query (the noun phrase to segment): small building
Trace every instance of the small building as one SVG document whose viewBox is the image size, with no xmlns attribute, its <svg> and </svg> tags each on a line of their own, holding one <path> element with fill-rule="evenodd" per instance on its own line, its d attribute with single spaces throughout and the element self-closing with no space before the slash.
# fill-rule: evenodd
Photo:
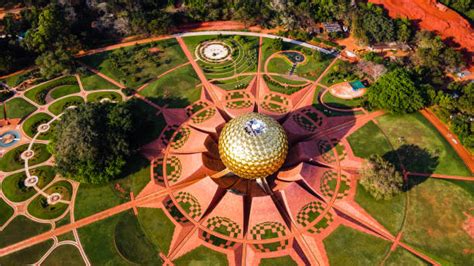
<svg viewBox="0 0 474 266">
<path fill-rule="evenodd" d="M 325 23 L 322 23 L 325 31 L 329 33 L 334 32 L 341 32 L 343 31 L 342 28 L 339 23 L 335 22 L 331 23 L 327 22 L 323 22 Z"/>
</svg>

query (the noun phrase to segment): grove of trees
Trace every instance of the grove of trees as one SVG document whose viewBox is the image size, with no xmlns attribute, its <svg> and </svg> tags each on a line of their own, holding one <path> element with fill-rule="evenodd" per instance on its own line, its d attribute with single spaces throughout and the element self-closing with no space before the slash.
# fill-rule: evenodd
<svg viewBox="0 0 474 266">
<path fill-rule="evenodd" d="M 73 109 L 67 110 L 54 128 L 52 140 L 49 147 L 55 156 L 58 171 L 64 176 L 82 182 L 96 184 L 104 183 L 119 176 L 127 160 L 134 150 L 133 143 L 134 122 L 132 114 L 129 107 L 126 103 L 122 104 L 110 104 L 88 103 Z"/>
</svg>

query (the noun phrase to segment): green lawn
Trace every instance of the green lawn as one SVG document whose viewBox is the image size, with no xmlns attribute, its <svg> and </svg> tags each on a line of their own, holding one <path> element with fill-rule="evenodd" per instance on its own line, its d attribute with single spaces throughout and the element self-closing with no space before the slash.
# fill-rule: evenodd
<svg viewBox="0 0 474 266">
<path fill-rule="evenodd" d="M 0 265 L 31 265 L 38 261 L 49 249 L 53 244 L 53 240 L 48 240 L 43 242 L 42 242 L 33 246 L 29 247 L 13 253 L 2 257 L 0 255 Z"/>
<path fill-rule="evenodd" d="M 126 165 L 122 174 L 124 177 L 113 181 L 114 184 L 120 184 L 120 187 L 129 193 L 129 192 L 133 192 L 135 196 L 151 181 L 150 176 L 151 173 L 150 166 L 151 163 L 144 157 L 140 154 L 137 154 L 128 161 Z"/>
<path fill-rule="evenodd" d="M 6 197 L 10 200 L 14 202 L 21 202 L 26 200 L 30 198 L 37 193 L 34 188 L 24 186 L 24 180 L 26 179 L 26 175 L 23 171 L 22 172 L 7 176 L 2 182 L 2 191 Z M 39 188 L 43 188 L 52 181 L 56 173 L 53 167 L 49 166 L 43 166 L 36 168 L 32 169 L 30 173 L 39 177 L 37 185 Z"/>
<path fill-rule="evenodd" d="M 380 127 L 386 134 L 390 142 L 398 152 L 405 167 L 412 172 L 418 172 L 429 173 L 434 170 L 434 173 L 455 175 L 470 176 L 470 172 L 450 145 L 430 123 L 419 113 L 405 115 L 387 115 L 377 118 Z M 420 146 L 421 149 L 414 149 L 412 145 Z M 425 148 L 426 151 L 420 150 Z"/>
<path fill-rule="evenodd" d="M 51 116 L 45 113 L 36 113 L 24 121 L 23 125 L 23 129 L 24 131 L 29 137 L 33 138 L 36 133 L 37 133 L 37 129 L 39 125 L 49 122 L 52 118 Z M 38 138 L 40 140 L 48 140 L 51 134 L 51 130 L 47 132 L 39 135 Z"/>
<path fill-rule="evenodd" d="M 298 264 L 288 255 L 286 256 L 279 257 L 275 258 L 264 258 L 261 260 L 259 265 L 262 266 L 289 266 L 293 265 L 295 266 Z"/>
<path fill-rule="evenodd" d="M 14 212 L 13 208 L 7 204 L 4 200 L 0 198 L 0 227 L 4 225 L 13 214 Z"/>
<path fill-rule="evenodd" d="M 174 38 L 141 45 L 136 45 L 96 54 L 84 57 L 80 59 L 86 64 L 97 69 L 102 73 L 115 80 L 127 86 L 135 89 L 168 70 L 178 65 L 185 63 L 187 60 L 178 43 Z M 119 57 L 118 66 L 114 66 L 112 57 Z M 160 51 L 154 54 L 148 50 L 152 48 L 156 48 Z M 98 89 L 92 85 L 86 83 L 87 89 Z"/>
<path fill-rule="evenodd" d="M 163 130 L 167 125 L 163 115 L 162 114 L 156 115 L 157 111 L 155 108 L 143 101 L 138 99 L 132 99 L 127 102 L 133 101 L 133 105 L 134 111 L 137 115 L 137 119 L 141 119 L 143 124 L 146 129 L 139 132 L 139 136 L 135 139 L 137 146 L 141 146 L 146 144 L 158 138 Z"/>
<path fill-rule="evenodd" d="M 320 103 L 319 98 L 319 96 L 325 88 L 318 86 L 316 90 L 313 98 L 313 102 L 312 106 L 323 113 L 324 115 L 329 117 L 344 116 L 353 116 L 361 114 L 363 114 L 363 112 L 359 111 L 356 112 L 350 111 L 345 112 L 337 111 L 330 110 Z"/>
<path fill-rule="evenodd" d="M 414 255 L 408 251 L 400 247 L 399 247 L 394 251 L 393 251 L 387 259 L 384 265 L 391 266 L 407 265 L 414 266 L 420 266 L 429 265 L 428 263 Z"/>
<path fill-rule="evenodd" d="M 30 70 L 21 74 L 14 75 L 2 80 L 4 82 L 9 86 L 12 87 L 14 87 L 18 85 L 22 82 L 26 80 L 30 77 L 32 76 L 33 72 Z"/>
<path fill-rule="evenodd" d="M 320 60 L 318 60 L 312 56 L 312 50 L 303 47 L 298 45 L 299 48 L 305 53 L 306 61 L 297 65 L 295 73 L 299 76 L 315 81 L 329 65 L 334 58 L 333 56 L 326 55 L 322 55 Z"/>
<path fill-rule="evenodd" d="M 65 85 L 59 86 L 55 88 L 50 92 L 50 96 L 54 99 L 57 99 L 63 97 L 67 95 L 76 93 L 80 92 L 80 88 L 79 85 L 75 84 L 76 85 Z"/>
<path fill-rule="evenodd" d="M 81 104 L 84 103 L 84 99 L 82 97 L 78 96 L 73 96 L 65 98 L 64 98 L 57 101 L 50 105 L 48 109 L 52 114 L 58 115 L 62 113 L 67 107 L 72 106 L 76 106 Z"/>
<path fill-rule="evenodd" d="M 247 87 L 254 77 L 255 76 L 249 75 L 247 76 L 239 76 L 234 78 L 222 80 L 217 80 L 212 82 L 212 83 L 225 90 L 232 90 L 243 89 L 247 88 Z"/>
<path fill-rule="evenodd" d="M 114 234 L 115 240 L 115 245 L 118 252 L 129 261 L 143 265 L 160 265 L 162 262 L 154 246 L 144 233 L 141 227 L 133 213 L 126 213 L 118 222 L 115 228 Z"/>
<path fill-rule="evenodd" d="M 54 250 L 46 259 L 41 265 L 48 266 L 71 265 L 86 265 L 79 251 L 75 246 L 69 245 L 63 245 L 54 249 Z"/>
<path fill-rule="evenodd" d="M 464 182 L 459 181 L 455 183 L 449 181 L 438 179 L 430 178 L 411 189 L 408 193 L 410 202 L 407 213 L 407 217 L 403 231 L 403 241 L 433 258 L 442 264 L 449 264 L 470 265 L 474 259 L 474 253 L 466 254 L 463 250 L 472 250 L 473 245 L 473 241 L 464 228 L 467 222 L 468 216 L 465 214 L 474 215 L 474 195 L 466 188 L 470 186 L 472 191 L 472 183 Z M 464 183 L 463 185 L 456 185 Z"/>
<path fill-rule="evenodd" d="M 46 97 L 49 92 L 65 85 L 78 86 L 77 79 L 73 76 L 65 76 L 60 78 L 49 81 L 35 87 L 25 92 L 25 96 L 31 100 L 37 103 L 42 105 L 46 104 Z"/>
<path fill-rule="evenodd" d="M 351 147 L 354 154 L 355 155 L 362 158 L 367 158 L 373 154 L 377 154 L 382 156 L 389 152 L 393 150 L 390 144 L 387 140 L 383 133 L 376 124 L 371 121 L 366 124 L 350 135 L 347 139 Z"/>
<path fill-rule="evenodd" d="M 138 208 L 138 220 L 142 229 L 144 233 L 152 244 L 154 245 L 156 250 L 168 254 L 173 234 L 175 227 L 171 220 L 167 217 L 163 210 L 154 208 Z"/>
<path fill-rule="evenodd" d="M 28 206 L 28 212 L 32 215 L 38 218 L 43 219 L 54 219 L 60 216 L 65 212 L 69 205 L 63 203 L 59 203 L 52 205 L 48 205 L 45 197 L 39 194 Z M 70 183 L 66 181 L 61 181 L 55 183 L 46 190 L 46 194 L 58 193 L 62 195 L 62 199 L 66 200 L 70 200 L 72 192 L 72 187 Z"/>
<path fill-rule="evenodd" d="M 199 246 L 199 247 L 180 257 L 173 261 L 174 264 L 178 266 L 185 265 L 189 265 L 202 266 L 211 265 L 215 266 L 224 265 L 228 265 L 227 257 L 222 253 L 212 250 L 204 246 Z"/>
<path fill-rule="evenodd" d="M 356 230 L 345 226 L 339 226 L 333 233 L 323 240 L 324 246 L 325 246 L 330 265 L 350 265 L 355 266 L 359 265 L 363 266 L 370 265 L 378 265 L 381 261 L 390 247 L 391 243 L 382 239 Z"/>
<path fill-rule="evenodd" d="M 200 99 L 201 89 L 196 87 L 200 82 L 200 81 L 191 65 L 180 68 L 151 83 L 141 91 L 139 93 L 157 104 L 162 106 L 169 105 L 169 107 L 180 108 L 184 107 Z"/>
<path fill-rule="evenodd" d="M 25 117 L 31 113 L 37 110 L 37 108 L 36 107 L 25 100 L 21 98 L 15 98 L 8 100 L 5 104 L 6 104 L 7 112 L 7 117 L 11 119 L 15 118 L 19 118 L 21 119 Z M 4 118 L 4 111 L 0 112 L 0 119 Z M 1 106 L 0 104 L 0 109 L 3 110 L 3 103 Z"/>
<path fill-rule="evenodd" d="M 90 94 L 87 97 L 87 102 L 100 102 L 102 99 L 107 98 L 112 101 L 116 102 L 120 102 L 123 100 L 121 95 L 119 93 L 113 92 L 98 92 Z"/>
<path fill-rule="evenodd" d="M 77 193 L 75 204 L 75 216 L 76 220 L 80 219 L 110 208 L 122 203 L 122 201 L 116 194 L 113 190 L 114 189 L 111 184 L 97 185 L 85 184 L 81 184 Z"/>
<path fill-rule="evenodd" d="M 397 235 L 403 224 L 405 214 L 406 194 L 402 193 L 396 196 L 389 200 L 376 200 L 358 183 L 355 199 L 356 202 L 363 208 L 374 218 L 382 225 L 394 235 Z"/>
<path fill-rule="evenodd" d="M 16 170 L 20 169 L 24 167 L 24 161 L 20 157 L 22 152 L 26 151 L 29 144 L 24 144 L 13 149 L 6 153 L 0 160 L 0 170 L 7 172 Z M 35 144 L 31 147 L 35 154 L 29 161 L 29 167 L 43 162 L 49 159 L 51 155 L 47 149 L 47 145 L 43 144 Z"/>
<path fill-rule="evenodd" d="M 283 84 L 284 85 L 305 85 L 310 83 L 305 82 L 307 81 L 301 80 L 296 80 L 288 78 L 284 77 L 286 76 L 271 75 L 272 79 L 273 79 Z"/>
<path fill-rule="evenodd" d="M 85 226 L 78 229 L 78 233 L 83 247 L 92 265 L 130 265 L 120 254 L 116 249 L 114 233 L 117 223 L 127 215 L 126 213 L 121 213 Z"/>
<path fill-rule="evenodd" d="M 348 99 L 342 99 L 334 96 L 329 92 L 328 92 L 324 95 L 323 100 L 323 102 L 331 107 L 339 108 L 344 109 L 350 109 L 358 107 L 360 107 L 362 102 L 362 98 Z"/>
<path fill-rule="evenodd" d="M 92 91 L 92 90 L 113 89 L 115 89 L 113 90 L 120 89 L 115 85 L 104 79 L 98 75 L 93 73 L 89 71 L 85 72 L 87 73 L 83 74 L 80 75 L 81 82 L 83 86 L 84 90 Z"/>
<path fill-rule="evenodd" d="M 267 68 L 268 72 L 273 73 L 285 74 L 289 74 L 290 69 L 292 68 L 292 64 L 282 55 L 278 56 L 276 56 L 271 59 L 268 63 Z"/>
<path fill-rule="evenodd" d="M 38 223 L 28 219 L 24 216 L 20 215 L 13 219 L 9 225 L 2 231 L 0 231 L 0 248 L 2 248 L 29 238 L 38 235 L 51 229 L 51 225 L 49 224 Z"/>
<path fill-rule="evenodd" d="M 320 83 L 328 87 L 337 83 L 348 81 L 353 81 L 358 79 L 358 77 L 354 73 L 349 70 L 348 72 L 347 68 L 351 69 L 350 68 L 348 62 L 337 59 L 337 61 L 330 69 L 320 81 Z"/>
</svg>

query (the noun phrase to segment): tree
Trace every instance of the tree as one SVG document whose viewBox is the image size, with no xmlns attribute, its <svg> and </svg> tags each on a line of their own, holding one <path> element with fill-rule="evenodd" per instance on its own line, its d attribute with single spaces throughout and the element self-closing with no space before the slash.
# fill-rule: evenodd
<svg viewBox="0 0 474 266">
<path fill-rule="evenodd" d="M 44 52 L 48 50 L 53 50 L 59 47 L 67 48 L 69 49 L 78 47 L 78 42 L 76 37 L 70 34 L 69 27 L 59 6 L 50 3 L 40 14 L 38 20 L 34 22 L 34 27 L 28 30 L 23 41 L 28 50 L 40 53 Z"/>
<path fill-rule="evenodd" d="M 384 159 L 379 155 L 372 155 L 362 169 L 360 173 L 360 183 L 376 200 L 384 199 L 386 200 L 391 198 L 401 192 L 403 187 L 403 179 L 400 173 L 396 170 L 395 166 L 388 161 Z"/>
<path fill-rule="evenodd" d="M 395 25 L 392 19 L 385 13 L 384 9 L 378 6 L 374 5 L 370 3 L 366 5 L 362 3 L 359 5 L 360 9 L 353 13 L 353 29 L 355 37 L 359 39 L 363 43 L 367 44 L 371 44 L 387 42 L 394 41 L 396 36 L 395 33 Z"/>
<path fill-rule="evenodd" d="M 368 103 L 372 107 L 384 109 L 393 113 L 409 113 L 414 112 L 424 107 L 426 102 L 422 95 L 426 93 L 421 92 L 408 72 L 400 68 L 394 70 L 385 74 L 368 89 L 367 98 Z"/>
<path fill-rule="evenodd" d="M 131 145 L 134 128 L 131 111 L 126 103 L 121 104 L 101 103 L 88 103 L 65 112 L 54 129 L 50 148 L 55 156 L 57 167 L 60 173 L 65 176 L 81 182 L 97 184 L 104 183 L 116 177 L 120 174 L 128 156 L 133 152 L 133 145 Z"/>
<path fill-rule="evenodd" d="M 49 79 L 56 76 L 68 74 L 72 72 L 74 67 L 73 59 L 69 51 L 66 51 L 60 48 L 55 51 L 49 51 L 45 52 L 36 58 L 35 63 L 40 69 L 40 73 L 44 78 Z"/>
</svg>

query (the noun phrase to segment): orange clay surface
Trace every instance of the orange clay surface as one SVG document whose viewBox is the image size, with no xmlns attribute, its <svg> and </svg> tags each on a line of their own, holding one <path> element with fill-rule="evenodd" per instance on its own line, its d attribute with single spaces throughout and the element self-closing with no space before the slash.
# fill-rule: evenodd
<svg viewBox="0 0 474 266">
<path fill-rule="evenodd" d="M 419 25 L 426 30 L 435 31 L 444 38 L 451 38 L 465 48 L 472 52 L 474 51 L 474 31 L 467 20 L 457 13 L 449 8 L 442 12 L 436 5 L 437 1 L 431 0 L 370 0 L 368 1 L 377 4 L 382 4 L 389 11 L 389 15 L 393 17 L 407 17 L 412 20 L 419 20 Z"/>
<path fill-rule="evenodd" d="M 366 89 L 353 90 L 352 87 L 349 82 L 343 82 L 334 85 L 329 88 L 329 91 L 333 96 L 344 99 L 351 99 L 360 97 L 364 95 L 366 91 Z"/>
</svg>

